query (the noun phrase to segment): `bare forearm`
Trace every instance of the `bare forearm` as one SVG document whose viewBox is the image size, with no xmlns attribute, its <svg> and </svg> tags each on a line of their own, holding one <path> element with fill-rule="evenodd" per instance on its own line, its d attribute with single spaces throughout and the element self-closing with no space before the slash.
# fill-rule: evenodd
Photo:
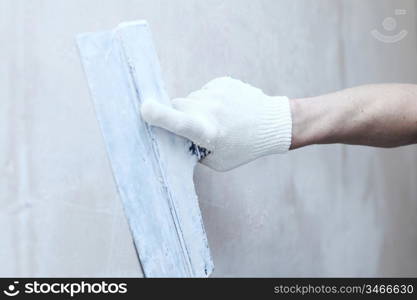
<svg viewBox="0 0 417 300">
<path fill-rule="evenodd" d="M 344 90 L 334 93 L 316 97 L 295 99 L 290 100 L 293 120 L 293 136 L 291 150 L 308 145 L 315 144 L 339 143 L 365 145 L 380 147 L 392 147 L 417 143 L 417 85 L 405 84 L 382 84 L 378 85 L 368 85 Z"/>
</svg>

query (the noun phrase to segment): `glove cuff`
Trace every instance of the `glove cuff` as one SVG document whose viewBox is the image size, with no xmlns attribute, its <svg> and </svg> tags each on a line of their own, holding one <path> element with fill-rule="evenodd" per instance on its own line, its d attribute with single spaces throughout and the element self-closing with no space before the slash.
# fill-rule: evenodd
<svg viewBox="0 0 417 300">
<path fill-rule="evenodd" d="M 273 97 L 265 102 L 260 118 L 260 122 L 256 131 L 256 141 L 253 146 L 253 155 L 257 157 L 278 153 L 284 153 L 288 151 L 291 145 L 292 131 L 292 125 L 291 110 L 289 100 L 287 97 Z"/>
</svg>

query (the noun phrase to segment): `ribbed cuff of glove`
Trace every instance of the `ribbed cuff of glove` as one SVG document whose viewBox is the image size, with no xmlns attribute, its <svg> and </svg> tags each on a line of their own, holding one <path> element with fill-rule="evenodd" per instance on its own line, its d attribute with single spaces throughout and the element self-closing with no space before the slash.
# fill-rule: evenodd
<svg viewBox="0 0 417 300">
<path fill-rule="evenodd" d="M 292 130 L 292 122 L 290 105 L 288 97 L 272 97 L 269 101 L 265 103 L 264 108 L 261 114 L 260 119 L 261 121 L 258 127 L 255 142 L 253 146 L 253 155 L 257 157 L 271 154 L 287 152 L 291 146 Z"/>
</svg>

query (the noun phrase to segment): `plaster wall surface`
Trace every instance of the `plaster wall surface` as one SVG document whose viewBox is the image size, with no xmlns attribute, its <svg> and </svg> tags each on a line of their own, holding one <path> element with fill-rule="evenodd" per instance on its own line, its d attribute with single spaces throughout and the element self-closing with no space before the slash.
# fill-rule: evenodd
<svg viewBox="0 0 417 300">
<path fill-rule="evenodd" d="M 65 0 L 0 0 L 0 276 L 142 276 L 124 213 L 115 186 L 74 40 L 76 33 L 114 28 L 121 21 L 146 19 L 150 24 L 170 97 L 184 96 L 214 77 L 228 75 L 241 79 L 264 90 L 268 94 L 295 97 L 310 96 L 360 84 L 387 82 L 417 82 L 417 10 L 415 1 L 366 0 L 340 1 L 322 0 L 318 1 L 180 0 L 169 1 Z M 337 145 L 304 147 L 289 154 L 266 157 L 226 173 L 218 173 L 198 165 L 194 177 L 216 270 L 212 276 L 417 276 L 417 147 L 413 146 L 387 150 Z M 404 39 L 394 44 L 381 43 L 369 33 L 374 29 L 383 30 L 381 22 L 390 15 L 397 19 L 398 30 L 405 29 L 409 32 Z M 396 8 L 406 9 L 407 15 L 393 16 Z"/>
</svg>

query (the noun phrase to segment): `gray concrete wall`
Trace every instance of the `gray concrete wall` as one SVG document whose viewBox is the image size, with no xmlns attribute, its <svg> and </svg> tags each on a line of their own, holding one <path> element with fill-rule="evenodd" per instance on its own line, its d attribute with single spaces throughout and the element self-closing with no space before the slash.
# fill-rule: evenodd
<svg viewBox="0 0 417 300">
<path fill-rule="evenodd" d="M 172 97 L 185 95 L 216 76 L 230 75 L 262 88 L 266 93 L 294 97 L 309 96 L 359 84 L 374 82 L 417 82 L 417 8 L 415 1 L 334 1 L 328 0 L 306 1 L 202 1 L 180 0 L 171 1 L 65 0 L 0 0 L 0 276 L 142 276 L 113 179 L 74 42 L 76 33 L 114 28 L 120 21 L 147 19 L 151 25 L 168 92 Z M 417 146 L 386 150 L 350 146 L 332 145 L 307 147 L 286 155 L 266 157 L 230 172 L 217 173 L 199 165 L 195 174 L 196 187 L 216 268 L 214 276 L 376 276 L 417 275 Z M 398 22 L 398 31 L 405 28 L 409 34 L 402 40 L 393 44 L 381 43 L 369 33 L 374 28 L 384 32 L 381 21 L 393 15 Z M 395 8 L 407 9 L 406 16 L 394 16 Z"/>
</svg>

